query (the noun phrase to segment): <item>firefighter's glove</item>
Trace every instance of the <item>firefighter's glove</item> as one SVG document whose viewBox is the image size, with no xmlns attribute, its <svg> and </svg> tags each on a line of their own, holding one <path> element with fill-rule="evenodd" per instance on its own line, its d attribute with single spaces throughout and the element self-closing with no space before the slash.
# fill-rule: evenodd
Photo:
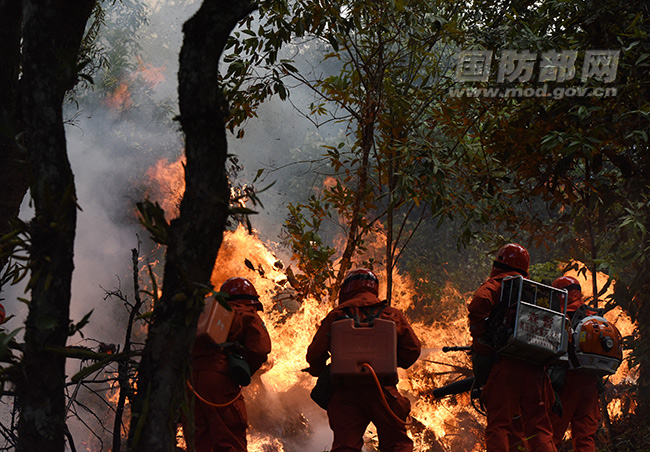
<svg viewBox="0 0 650 452">
<path fill-rule="evenodd" d="M 486 384 L 494 362 L 494 354 L 488 354 L 478 353 L 474 352 L 472 356 L 473 371 L 475 376 L 476 380 L 480 386 L 484 386 Z"/>
<path fill-rule="evenodd" d="M 250 368 L 248 364 L 244 358 L 240 355 L 235 353 L 229 353 L 228 356 L 229 369 L 229 373 L 232 379 L 240 386 L 246 386 L 250 384 L 251 378 L 251 373 Z"/>
</svg>

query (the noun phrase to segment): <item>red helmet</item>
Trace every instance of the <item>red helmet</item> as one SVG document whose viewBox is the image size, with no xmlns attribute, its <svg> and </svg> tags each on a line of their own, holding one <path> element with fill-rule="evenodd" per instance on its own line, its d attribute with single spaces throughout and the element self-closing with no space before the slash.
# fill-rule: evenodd
<svg viewBox="0 0 650 452">
<path fill-rule="evenodd" d="M 255 306 L 258 310 L 262 310 L 262 305 L 259 301 L 259 296 L 253 284 L 248 279 L 241 277 L 233 277 L 225 281 L 220 288 L 220 292 L 224 292 L 228 294 L 227 301 L 244 300 L 250 300 L 250 304 Z"/>
<path fill-rule="evenodd" d="M 578 280 L 576 278 L 569 276 L 563 276 L 558 278 L 553 281 L 552 286 L 559 289 L 565 289 L 568 291 L 576 290 L 581 292 L 581 287 Z"/>
<path fill-rule="evenodd" d="M 505 269 L 518 271 L 525 274 L 527 277 L 529 266 L 529 252 L 522 246 L 515 243 L 511 243 L 506 245 L 505 245 L 500 249 L 494 262 L 494 265 Z"/>
<path fill-rule="evenodd" d="M 581 287 L 579 282 L 576 278 L 569 276 L 563 276 L 553 280 L 552 287 L 559 289 L 563 289 L 567 290 L 568 294 L 567 310 L 570 311 L 576 310 L 579 305 L 583 303 Z"/>
<path fill-rule="evenodd" d="M 378 288 L 379 282 L 377 276 L 370 270 L 366 268 L 360 268 L 351 271 L 347 274 L 341 286 L 339 294 L 339 304 L 347 300 L 357 293 L 367 291 L 372 293 L 378 296 Z"/>
</svg>

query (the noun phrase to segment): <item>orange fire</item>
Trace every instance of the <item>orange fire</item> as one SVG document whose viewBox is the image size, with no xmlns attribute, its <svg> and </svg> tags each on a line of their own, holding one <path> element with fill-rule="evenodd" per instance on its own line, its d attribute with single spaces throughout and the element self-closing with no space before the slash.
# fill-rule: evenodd
<svg viewBox="0 0 650 452">
<path fill-rule="evenodd" d="M 247 400 L 251 426 L 249 433 L 250 451 L 327 450 L 332 441 L 325 414 L 308 396 L 316 380 L 301 370 L 307 367 L 305 359 L 306 350 L 318 326 L 330 307 L 313 299 L 298 300 L 291 297 L 291 288 L 279 260 L 257 236 L 248 234 L 241 226 L 235 232 L 226 233 L 212 276 L 212 283 L 218 287 L 226 278 L 237 275 L 246 277 L 255 285 L 265 309 L 262 315 L 271 336 L 273 347 L 269 362 L 244 391 Z M 433 440 L 450 447 L 462 444 L 463 450 L 479 450 L 478 435 L 483 422 L 479 414 L 473 410 L 466 396 L 437 401 L 432 398 L 431 390 L 453 380 L 459 370 L 468 369 L 469 361 L 465 353 L 443 356 L 442 345 L 466 345 L 469 340 L 464 316 L 451 321 L 428 326 L 414 321 L 413 326 L 424 345 L 421 358 L 409 371 L 400 370 L 399 389 L 410 398 L 413 406 L 411 433 L 418 451 L 428 450 Z M 406 310 L 414 292 L 409 278 L 397 274 L 394 292 L 400 295 L 399 307 Z M 460 304 L 464 303 L 462 296 L 449 286 L 446 296 L 459 298 Z M 377 439 L 371 428 L 365 436 L 370 447 Z"/>
<path fill-rule="evenodd" d="M 337 182 L 338 182 L 337 179 L 331 176 L 329 176 L 325 178 L 323 182 L 323 187 L 327 188 L 331 188 L 336 186 Z"/>
<path fill-rule="evenodd" d="M 111 110 L 118 111 L 128 110 L 133 106 L 133 102 L 131 93 L 134 87 L 144 84 L 147 89 L 152 89 L 165 80 L 164 74 L 166 66 L 156 67 L 143 61 L 142 59 L 138 59 L 137 64 L 137 70 L 128 77 L 121 80 L 118 85 L 107 97 L 104 102 Z"/>
<path fill-rule="evenodd" d="M 272 340 L 273 349 L 268 362 L 253 378 L 252 384 L 243 389 L 249 416 L 249 451 L 257 452 L 327 451 L 331 444 L 331 436 L 325 412 L 310 399 L 309 393 L 316 379 L 301 370 L 307 367 L 305 353 L 318 326 L 329 310 L 329 306 L 314 299 L 298 299 L 287 278 L 286 265 L 271 251 L 275 244 L 264 242 L 241 227 L 231 232 L 226 232 L 212 275 L 212 284 L 217 288 L 226 279 L 233 276 L 245 276 L 255 285 L 264 308 L 262 315 Z M 412 324 L 423 345 L 421 357 L 411 369 L 399 371 L 399 390 L 411 400 L 412 408 L 409 430 L 417 452 L 432 450 L 432 444 L 438 444 L 437 449 L 451 451 L 482 451 L 485 418 L 473 405 L 468 393 L 436 400 L 431 393 L 436 388 L 471 375 L 471 363 L 467 352 L 443 353 L 442 346 L 470 344 L 466 318 L 466 306 L 471 294 L 461 294 L 449 283 L 440 302 L 450 307 L 447 317 L 431 324 L 412 319 Z M 168 189 L 159 202 L 169 199 L 169 212 L 175 212 L 183 189 L 181 160 L 174 162 L 160 161 L 148 175 Z M 407 277 L 396 271 L 393 280 L 394 306 L 407 312 L 415 296 L 414 283 Z M 607 317 L 627 336 L 635 327 L 620 309 L 608 312 Z M 614 384 L 635 377 L 624 363 L 618 373 L 609 379 Z M 372 425 L 365 434 L 366 450 L 376 450 L 377 437 Z M 382 235 L 380 230 L 369 252 L 381 253 L 384 248 Z M 615 398 L 608 406 L 610 417 L 615 418 L 621 405 Z M 590 295 L 590 284 L 584 282 L 583 287 L 586 296 Z M 603 286 L 605 276 L 598 274 L 598 288 Z M 385 281 L 387 276 L 379 271 L 380 281 Z M 385 294 L 385 287 L 380 287 L 380 296 Z"/>
<path fill-rule="evenodd" d="M 158 202 L 169 218 L 177 217 L 182 196 L 185 189 L 184 170 L 185 159 L 184 155 L 172 162 L 166 159 L 161 159 L 152 167 L 147 170 L 146 175 L 150 180 L 154 181 L 153 192 L 149 194 L 153 200 Z"/>
<path fill-rule="evenodd" d="M 113 110 L 125 110 L 130 108 L 133 103 L 131 99 L 131 95 L 129 91 L 129 87 L 127 83 L 121 83 L 105 100 L 106 105 Z"/>
<path fill-rule="evenodd" d="M 141 59 L 138 59 L 138 68 L 134 75 L 142 77 L 147 85 L 151 88 L 155 88 L 159 84 L 165 80 L 164 73 L 166 66 L 156 67 L 150 64 L 146 63 Z"/>
</svg>

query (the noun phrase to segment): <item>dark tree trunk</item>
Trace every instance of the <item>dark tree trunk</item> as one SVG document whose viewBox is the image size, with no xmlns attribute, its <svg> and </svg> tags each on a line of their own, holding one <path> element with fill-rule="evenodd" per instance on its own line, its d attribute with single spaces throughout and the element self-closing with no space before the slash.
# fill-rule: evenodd
<svg viewBox="0 0 650 452">
<path fill-rule="evenodd" d="M 380 104 L 380 98 L 382 94 L 381 85 L 383 74 L 383 68 L 380 63 L 373 73 L 367 74 L 367 78 L 373 81 L 366 95 L 360 114 L 356 119 L 359 123 L 360 149 L 360 162 L 357 171 L 357 186 L 350 215 L 349 228 L 345 247 L 339 263 L 339 268 L 336 279 L 330 289 L 330 304 L 335 305 L 338 299 L 338 294 L 347 272 L 352 266 L 352 260 L 361 240 L 368 231 L 362 227 L 363 214 L 367 209 L 365 205 L 368 195 L 370 155 L 375 143 L 375 130 Z"/>
<path fill-rule="evenodd" d="M 650 284 L 647 277 L 649 264 L 645 263 L 629 270 L 631 274 L 636 274 L 627 288 L 624 282 L 619 282 L 615 287 L 615 292 L 621 292 L 620 299 L 624 299 L 628 304 L 628 311 L 632 315 L 632 320 L 637 322 L 633 345 L 633 357 L 638 365 L 637 391 L 637 408 L 635 414 L 637 422 L 643 424 L 650 415 L 650 348 L 647 344 L 650 337 L 650 295 Z M 640 246 L 648 246 L 647 243 Z"/>
<path fill-rule="evenodd" d="M 10 231 L 10 220 L 17 218 L 21 203 L 28 189 L 28 180 L 25 162 L 26 158 L 16 143 L 16 138 L 21 127 L 21 119 L 18 113 L 19 109 L 19 87 L 20 45 L 22 26 L 22 2 L 15 0 L 0 0 L 0 157 L 0 223 L 0 238 Z M 6 257 L 10 250 L 5 248 L 8 245 L 0 243 L 0 273 L 7 263 Z M 0 292 L 2 289 L 2 283 L 0 279 Z"/>
<path fill-rule="evenodd" d="M 222 90 L 218 83 L 218 65 L 228 37 L 237 23 L 255 9 L 254 1 L 205 0 L 196 14 L 186 22 L 183 29 L 185 35 L 180 57 L 179 82 L 180 119 L 186 140 L 185 194 L 181 203 L 179 217 L 171 222 L 168 237 L 161 300 L 156 304 L 138 373 L 137 392 L 133 405 L 128 444 L 130 452 L 170 452 L 175 450 L 175 433 L 181 406 L 185 399 L 185 381 L 189 368 L 189 355 L 194 339 L 198 316 L 202 307 L 201 288 L 209 285 L 210 277 L 222 239 L 228 213 L 229 191 L 225 168 L 227 149 L 225 122 L 227 111 Z"/>
<path fill-rule="evenodd" d="M 31 194 L 34 201 L 35 215 L 30 227 L 31 240 L 30 259 L 31 278 L 28 286 L 31 291 L 31 300 L 26 325 L 21 377 L 17 384 L 20 409 L 18 452 L 60 452 L 64 451 L 65 417 L 64 385 L 65 381 L 65 357 L 61 352 L 65 346 L 69 330 L 69 312 L 77 206 L 74 181 L 67 154 L 62 111 L 63 94 L 76 83 L 76 60 L 86 23 L 92 11 L 94 0 L 79 0 L 72 2 L 65 0 L 24 0 L 23 5 L 23 57 L 22 118 L 24 122 L 24 140 L 31 176 Z"/>
<path fill-rule="evenodd" d="M 347 237 L 346 244 L 339 263 L 339 267 L 336 279 L 330 289 L 330 304 L 334 306 L 337 302 L 340 288 L 348 271 L 352 265 L 352 258 L 357 250 L 364 231 L 360 231 L 360 225 L 363 215 L 362 210 L 364 201 L 367 195 L 369 160 L 370 152 L 374 143 L 374 122 L 370 121 L 362 127 L 362 144 L 360 168 L 357 173 L 358 180 L 351 215 Z"/>
</svg>

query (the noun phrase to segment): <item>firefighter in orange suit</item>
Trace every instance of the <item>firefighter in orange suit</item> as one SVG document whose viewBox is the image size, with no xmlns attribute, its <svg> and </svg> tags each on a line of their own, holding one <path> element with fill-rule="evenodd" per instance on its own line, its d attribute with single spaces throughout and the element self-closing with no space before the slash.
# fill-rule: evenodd
<svg viewBox="0 0 650 452">
<path fill-rule="evenodd" d="M 363 445 L 363 436 L 369 423 L 373 423 L 377 429 L 380 450 L 387 452 L 412 452 L 413 444 L 406 431 L 406 423 L 398 420 L 393 415 L 405 421 L 410 413 L 410 401 L 399 393 L 394 383 L 382 387 L 392 415 L 383 404 L 380 392 L 375 383 L 364 382 L 352 384 L 334 384 L 332 397 L 326 407 L 330 426 L 333 432 L 333 441 L 331 452 L 361 452 Z M 321 323 L 307 351 L 306 359 L 310 366 L 308 370 L 311 375 L 319 376 L 325 367 L 331 351 L 330 336 L 331 325 L 336 320 L 351 315 L 361 319 L 370 312 L 377 314 L 377 318 L 391 320 L 396 323 L 397 343 L 397 366 L 408 369 L 418 358 L 421 350 L 421 344 L 402 312 L 379 300 L 378 295 L 378 279 L 372 271 L 364 268 L 359 268 L 348 273 L 341 286 L 339 294 L 339 305 L 331 311 Z"/>
<path fill-rule="evenodd" d="M 250 369 L 250 375 L 254 374 L 266 361 L 271 349 L 271 340 L 264 324 L 257 312 L 263 309 L 256 290 L 252 283 L 244 278 L 236 277 L 229 279 L 222 284 L 220 291 L 228 294 L 227 301 L 234 311 L 234 315 L 227 339 L 227 343 L 235 344 L 234 347 L 223 348 L 197 338 L 192 353 L 193 387 L 197 396 L 194 402 L 195 425 L 194 438 L 196 452 L 247 452 L 247 441 L 246 436 L 248 421 L 245 403 L 240 386 L 230 374 L 228 352 L 237 352 L 244 358 Z M 213 404 L 225 406 L 215 407 Z"/>
<path fill-rule="evenodd" d="M 571 425 L 571 434 L 574 452 L 592 452 L 596 451 L 595 438 L 600 420 L 599 389 L 600 382 L 598 376 L 575 370 L 566 370 L 560 373 L 561 377 L 554 379 L 554 386 L 560 397 L 563 410 L 562 416 L 555 413 L 550 414 L 554 432 L 555 444 L 559 448 L 569 424 Z M 566 289 L 568 293 L 567 308 L 567 315 L 571 318 L 584 302 L 580 285 L 577 279 L 569 276 L 563 276 L 555 280 L 551 285 L 556 288 Z M 588 315 L 596 314 L 596 311 L 587 311 Z"/>
<path fill-rule="evenodd" d="M 486 448 L 488 452 L 503 452 L 525 450 L 532 452 L 556 452 L 548 410 L 553 401 L 553 393 L 550 381 L 543 366 L 514 358 L 497 356 L 488 319 L 500 298 L 502 281 L 505 276 L 521 275 L 528 278 L 529 253 L 523 246 L 513 243 L 501 247 L 493 264 L 490 276 L 477 290 L 468 306 L 470 332 L 472 340 L 474 373 L 478 382 L 483 386 L 481 400 L 487 412 L 487 425 L 485 435 Z"/>
</svg>

